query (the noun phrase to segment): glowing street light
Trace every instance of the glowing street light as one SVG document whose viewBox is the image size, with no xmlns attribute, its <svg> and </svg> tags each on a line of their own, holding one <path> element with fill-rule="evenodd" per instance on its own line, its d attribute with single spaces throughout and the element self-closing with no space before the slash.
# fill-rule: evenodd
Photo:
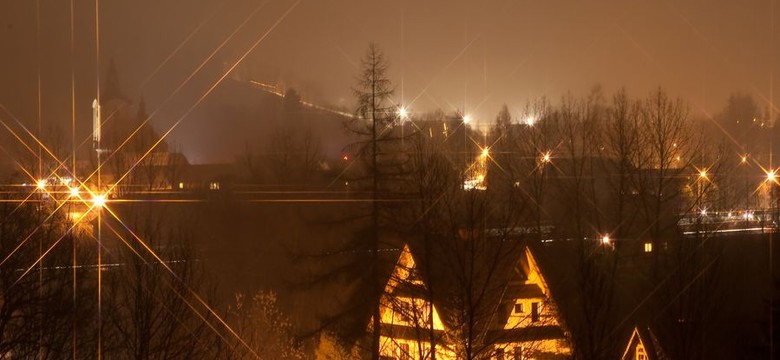
<svg viewBox="0 0 780 360">
<path fill-rule="evenodd" d="M 40 190 L 45 190 L 47 184 L 46 180 L 38 180 L 36 183 L 37 188 Z"/>
<path fill-rule="evenodd" d="M 777 182 L 777 178 L 776 171 L 774 170 L 770 170 L 766 172 L 767 176 L 767 181 L 773 182 Z"/>
<path fill-rule="evenodd" d="M 397 113 L 398 117 L 402 120 L 407 119 L 409 115 L 408 110 L 404 107 L 399 107 Z"/>
<path fill-rule="evenodd" d="M 489 156 L 489 147 L 486 147 L 482 149 L 481 157 L 486 158 Z"/>
<path fill-rule="evenodd" d="M 602 244 L 605 245 L 609 245 L 611 244 L 611 240 L 609 236 L 609 234 L 604 234 L 601 239 Z"/>
<path fill-rule="evenodd" d="M 69 191 L 71 197 L 78 197 L 79 195 L 79 188 L 77 187 L 71 187 Z"/>
<path fill-rule="evenodd" d="M 743 155 L 741 158 L 741 163 L 743 163 L 743 164 L 747 162 L 747 155 Z"/>
<path fill-rule="evenodd" d="M 703 179 L 706 178 L 707 178 L 707 173 L 706 169 L 702 169 L 704 170 L 700 170 L 699 175 L 699 177 Z"/>
<path fill-rule="evenodd" d="M 104 207 L 107 201 L 106 196 L 105 194 L 95 194 L 92 199 L 93 207 L 102 208 Z"/>
<path fill-rule="evenodd" d="M 551 160 L 551 155 L 549 151 L 545 153 L 544 153 L 542 157 L 542 162 L 545 163 L 549 163 Z"/>
<path fill-rule="evenodd" d="M 462 119 L 464 124 L 466 124 L 470 123 L 472 119 L 470 115 L 467 114 L 462 117 Z"/>
</svg>

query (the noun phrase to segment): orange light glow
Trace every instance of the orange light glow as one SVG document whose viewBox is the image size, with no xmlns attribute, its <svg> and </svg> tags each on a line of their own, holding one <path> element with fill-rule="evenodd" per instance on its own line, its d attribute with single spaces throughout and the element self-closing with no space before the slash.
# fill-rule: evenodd
<svg viewBox="0 0 780 360">
<path fill-rule="evenodd" d="M 398 110 L 398 115 L 401 120 L 408 118 L 409 114 L 408 115 L 408 110 L 404 107 L 400 107 Z"/>
<path fill-rule="evenodd" d="M 101 208 L 105 207 L 105 205 L 107 201 L 106 195 L 104 194 L 97 194 L 93 196 L 92 201 L 94 207 Z"/>
</svg>

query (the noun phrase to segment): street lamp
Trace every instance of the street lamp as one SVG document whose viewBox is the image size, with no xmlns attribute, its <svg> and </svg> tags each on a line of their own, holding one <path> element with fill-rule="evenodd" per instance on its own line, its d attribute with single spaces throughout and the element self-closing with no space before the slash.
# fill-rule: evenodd
<svg viewBox="0 0 780 360">
<path fill-rule="evenodd" d="M 104 207 L 107 201 L 106 196 L 105 194 L 95 194 L 92 199 L 93 207 L 102 208 Z"/>
<path fill-rule="evenodd" d="M 551 160 L 551 153 L 548 151 L 542 155 L 542 159 L 541 159 L 543 163 L 549 163 Z"/>
<path fill-rule="evenodd" d="M 776 170 L 774 169 L 769 169 L 766 173 L 766 182 L 768 182 L 769 190 L 769 201 L 772 224 L 775 224 L 777 221 L 778 214 L 776 214 L 777 210 L 776 201 L 778 200 L 776 195 L 777 189 L 778 184 Z"/>
<path fill-rule="evenodd" d="M 404 107 L 402 106 L 398 108 L 397 114 L 400 120 L 402 120 L 402 121 L 408 118 L 409 114 L 407 109 Z"/>
</svg>

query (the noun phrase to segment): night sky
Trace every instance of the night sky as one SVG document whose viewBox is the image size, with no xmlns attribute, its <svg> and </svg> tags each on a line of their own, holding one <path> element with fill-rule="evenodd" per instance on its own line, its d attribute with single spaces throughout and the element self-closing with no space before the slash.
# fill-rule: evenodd
<svg viewBox="0 0 780 360">
<path fill-rule="evenodd" d="M 554 101 L 568 91 L 580 95 L 599 83 L 608 93 L 624 85 L 630 93 L 640 96 L 659 85 L 688 101 L 692 115 L 717 114 L 731 92 L 751 93 L 764 109 L 769 103 L 771 73 L 780 74 L 780 25 L 776 19 L 772 37 L 771 1 L 516 1 L 324 1 L 302 0 L 294 7 L 235 71 L 260 81 L 298 89 L 305 99 L 352 109 L 352 91 L 358 64 L 370 41 L 382 47 L 390 62 L 398 100 L 416 112 L 436 109 L 465 111 L 480 121 L 491 121 L 504 102 L 516 115 L 527 101 L 544 95 Z M 166 104 L 152 122 L 163 129 L 183 114 L 220 74 L 226 64 L 234 61 L 257 39 L 265 33 L 297 2 L 289 0 L 249 1 L 138 0 L 100 2 L 100 65 L 103 75 L 111 59 L 115 60 L 124 94 L 135 104 L 142 95 L 152 111 L 224 40 L 257 8 L 261 7 L 192 80 Z M 81 131 L 88 132 L 91 100 L 95 97 L 95 3 L 75 1 L 74 60 L 70 54 L 70 1 L 40 1 L 40 44 L 36 40 L 36 1 L 7 0 L 0 9 L 0 102 L 26 123 L 36 123 L 38 68 L 41 82 L 42 123 L 70 127 L 70 69 L 75 68 L 77 121 Z M 207 120 L 196 109 L 171 135 L 171 140 L 185 145 L 218 124 Z M 157 66 L 202 23 L 200 28 L 170 61 L 150 78 Z M 199 154 L 197 161 L 222 161 L 224 157 Z M 775 85 L 774 104 L 780 103 L 780 92 Z"/>
</svg>

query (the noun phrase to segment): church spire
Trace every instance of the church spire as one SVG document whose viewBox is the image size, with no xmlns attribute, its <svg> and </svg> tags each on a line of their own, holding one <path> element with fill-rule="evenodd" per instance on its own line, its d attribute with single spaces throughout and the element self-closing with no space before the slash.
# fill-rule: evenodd
<svg viewBox="0 0 780 360">
<path fill-rule="evenodd" d="M 145 100 L 143 96 L 144 95 L 142 95 L 139 102 L 137 116 L 136 114 L 136 119 L 139 124 L 147 120 L 148 114 L 146 110 Z"/>
<path fill-rule="evenodd" d="M 111 58 L 107 72 L 106 80 L 105 80 L 102 94 L 101 95 L 101 102 L 105 103 L 112 100 L 118 99 L 123 100 L 127 100 L 127 98 L 122 94 L 120 85 L 119 80 L 118 72 L 113 58 Z"/>
</svg>

